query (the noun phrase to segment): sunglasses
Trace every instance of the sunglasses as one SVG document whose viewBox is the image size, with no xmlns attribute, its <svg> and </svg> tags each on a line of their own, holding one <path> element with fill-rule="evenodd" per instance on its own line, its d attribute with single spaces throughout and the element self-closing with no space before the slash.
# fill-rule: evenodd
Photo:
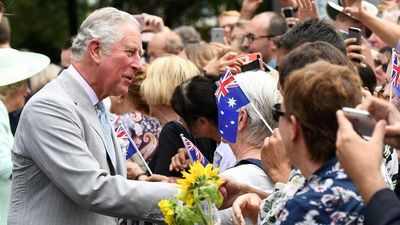
<svg viewBox="0 0 400 225">
<path fill-rule="evenodd" d="M 378 59 L 376 59 L 374 60 L 375 66 L 376 67 L 377 67 L 381 65 L 382 66 L 382 70 L 385 72 L 386 72 L 388 67 L 388 63 L 382 63 L 382 61 Z"/>
<path fill-rule="evenodd" d="M 287 116 L 291 115 L 289 114 L 288 113 L 281 110 L 281 103 L 279 103 L 275 104 L 272 108 L 272 112 L 273 118 L 276 122 L 279 122 L 279 118 L 282 116 Z"/>
</svg>

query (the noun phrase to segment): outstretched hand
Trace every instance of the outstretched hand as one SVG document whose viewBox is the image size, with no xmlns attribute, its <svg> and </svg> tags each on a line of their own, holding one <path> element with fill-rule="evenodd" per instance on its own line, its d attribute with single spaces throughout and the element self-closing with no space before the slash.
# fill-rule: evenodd
<svg viewBox="0 0 400 225">
<path fill-rule="evenodd" d="M 249 218 L 251 220 L 253 224 L 257 224 L 258 213 L 260 209 L 260 206 L 262 202 L 262 199 L 257 195 L 253 193 L 249 193 L 240 196 L 235 200 L 232 207 L 234 224 L 239 225 L 246 225 L 245 220 L 245 218 Z"/>
</svg>

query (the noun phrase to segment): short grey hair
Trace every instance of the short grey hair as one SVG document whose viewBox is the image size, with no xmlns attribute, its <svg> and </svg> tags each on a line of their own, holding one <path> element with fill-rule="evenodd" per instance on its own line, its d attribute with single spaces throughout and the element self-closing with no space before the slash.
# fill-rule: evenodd
<svg viewBox="0 0 400 225">
<path fill-rule="evenodd" d="M 120 30 L 120 24 L 125 22 L 130 23 L 134 26 L 136 26 L 139 32 L 139 25 L 135 18 L 130 14 L 111 7 L 106 7 L 94 11 L 87 17 L 80 27 L 78 33 L 74 39 L 72 44 L 71 51 L 71 58 L 74 60 L 81 60 L 87 49 L 89 41 L 93 39 L 98 39 L 106 52 L 110 51 L 112 45 L 120 41 L 124 37 Z"/>
<path fill-rule="evenodd" d="M 257 71 L 250 71 L 242 73 L 236 75 L 235 78 L 251 103 L 241 108 L 246 110 L 249 117 L 247 131 L 248 129 L 248 136 L 243 138 L 247 140 L 251 144 L 261 146 L 266 137 L 272 135 L 271 133 L 254 109 L 251 104 L 259 111 L 262 116 L 271 127 L 273 129 L 277 127 L 277 122 L 274 121 L 272 114 L 272 108 L 275 104 L 280 102 L 281 96 L 277 88 L 277 82 L 272 75 L 261 70 Z"/>
</svg>

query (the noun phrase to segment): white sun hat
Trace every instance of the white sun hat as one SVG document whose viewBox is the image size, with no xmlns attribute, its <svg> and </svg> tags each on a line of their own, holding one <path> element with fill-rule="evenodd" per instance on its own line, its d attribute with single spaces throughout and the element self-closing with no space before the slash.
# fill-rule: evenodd
<svg viewBox="0 0 400 225">
<path fill-rule="evenodd" d="M 336 16 L 343 11 L 344 7 L 340 5 L 338 1 L 328 1 L 327 8 L 327 12 L 329 17 L 333 20 L 335 20 Z M 378 13 L 378 8 L 373 4 L 367 1 L 363 0 L 361 1 L 362 6 L 367 13 L 376 16 Z M 345 14 L 357 20 L 359 19 L 357 19 L 348 14 Z"/>
<path fill-rule="evenodd" d="M 3 86 L 15 83 L 29 78 L 32 76 L 37 74 L 47 67 L 50 63 L 50 59 L 46 56 L 41 54 L 29 52 L 22 52 L 15 49 L 9 48 L 0 48 L 0 86 Z"/>
</svg>

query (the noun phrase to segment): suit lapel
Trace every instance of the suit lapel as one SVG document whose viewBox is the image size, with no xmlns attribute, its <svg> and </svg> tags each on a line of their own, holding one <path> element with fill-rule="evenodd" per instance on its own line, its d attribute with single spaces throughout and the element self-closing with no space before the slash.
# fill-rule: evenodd
<svg viewBox="0 0 400 225">
<path fill-rule="evenodd" d="M 95 108 L 88 95 L 78 82 L 73 78 L 71 74 L 70 74 L 64 70 L 59 76 L 58 78 L 62 84 L 69 95 L 70 95 L 78 109 L 85 115 L 85 120 L 87 120 L 92 128 L 94 129 L 101 139 L 103 143 L 104 150 L 109 158 L 106 148 L 106 141 L 101 126 L 96 109 Z M 118 161 L 121 161 L 120 147 L 113 131 L 113 140 L 117 158 L 117 162 L 118 166 L 114 166 L 112 163 L 108 163 L 115 169 L 118 174 L 123 174 L 119 172 L 124 170 L 120 165 L 122 164 Z"/>
</svg>

